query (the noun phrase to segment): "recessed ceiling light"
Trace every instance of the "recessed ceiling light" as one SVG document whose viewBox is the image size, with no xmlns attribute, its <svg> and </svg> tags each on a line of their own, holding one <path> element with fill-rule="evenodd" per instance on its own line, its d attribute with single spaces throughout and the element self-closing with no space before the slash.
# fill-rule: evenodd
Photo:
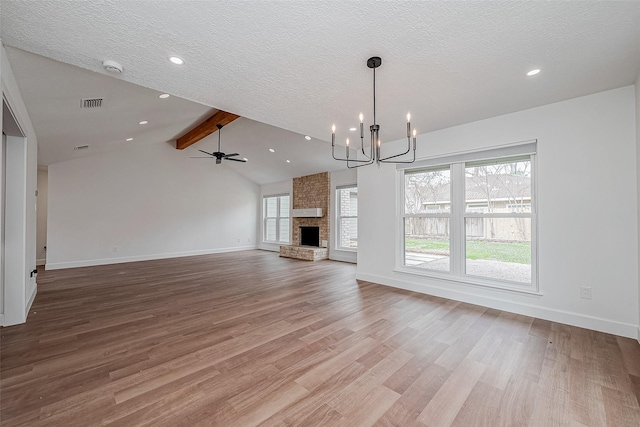
<svg viewBox="0 0 640 427">
<path fill-rule="evenodd" d="M 131 138 L 126 138 L 127 143 L 128 142 L 133 140 L 133 138 L 129 137 Z"/>
<path fill-rule="evenodd" d="M 269 147 L 269 151 L 272 153 L 276 152 L 275 151 L 274 149 L 270 148 Z"/>
<path fill-rule="evenodd" d="M 242 159 L 245 161 L 246 163 L 248 160 L 246 157 Z"/>
<path fill-rule="evenodd" d="M 311 140 L 311 137 L 309 135 L 305 135 L 304 139 L 305 138 L 307 140 Z"/>
<path fill-rule="evenodd" d="M 168 59 L 173 63 L 177 65 L 182 65 L 184 62 L 184 60 L 176 56 L 172 56 Z"/>
<path fill-rule="evenodd" d="M 168 98 L 171 95 L 164 93 L 166 94 L 163 94 L 159 95 L 159 98 L 164 99 Z"/>
<path fill-rule="evenodd" d="M 348 129 L 350 130 L 348 131 L 354 132 L 358 129 L 356 127 L 352 127 Z"/>
<path fill-rule="evenodd" d="M 142 125 L 148 124 L 148 121 L 144 120 L 142 121 L 140 121 L 139 124 Z"/>
<path fill-rule="evenodd" d="M 290 160 L 286 160 L 287 163 L 290 163 Z"/>
<path fill-rule="evenodd" d="M 534 69 L 530 71 L 527 74 L 527 76 L 533 76 L 539 73 L 540 71 L 540 69 Z"/>
</svg>

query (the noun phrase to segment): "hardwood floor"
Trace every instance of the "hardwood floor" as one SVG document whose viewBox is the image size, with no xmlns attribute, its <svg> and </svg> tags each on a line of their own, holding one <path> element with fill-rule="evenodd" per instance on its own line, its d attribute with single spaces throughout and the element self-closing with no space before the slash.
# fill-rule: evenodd
<svg viewBox="0 0 640 427">
<path fill-rule="evenodd" d="M 38 276 L 39 291 L 26 324 L 1 329 L 1 425 L 6 426 L 88 426 L 93 425 L 144 426 L 281 426 L 286 425 L 399 426 L 640 426 L 640 345 L 633 340 L 354 280 L 356 266 L 332 261 L 308 262 L 282 258 L 271 252 L 249 251 L 236 253 L 42 272 Z"/>
</svg>

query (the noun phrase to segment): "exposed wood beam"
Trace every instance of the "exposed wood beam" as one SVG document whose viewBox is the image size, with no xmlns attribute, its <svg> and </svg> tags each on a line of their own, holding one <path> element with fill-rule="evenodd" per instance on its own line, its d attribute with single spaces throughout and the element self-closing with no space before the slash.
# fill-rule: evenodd
<svg viewBox="0 0 640 427">
<path fill-rule="evenodd" d="M 182 150 L 188 147 L 206 137 L 216 131 L 218 124 L 225 126 L 241 116 L 239 116 L 225 111 L 219 111 L 183 135 L 176 140 L 176 149 Z"/>
</svg>

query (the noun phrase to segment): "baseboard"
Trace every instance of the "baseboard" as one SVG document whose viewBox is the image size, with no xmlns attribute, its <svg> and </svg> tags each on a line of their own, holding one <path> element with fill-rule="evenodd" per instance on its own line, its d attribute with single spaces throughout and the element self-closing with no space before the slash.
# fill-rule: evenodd
<svg viewBox="0 0 640 427">
<path fill-rule="evenodd" d="M 637 340 L 640 345 L 640 325 L 637 330 Z"/>
<path fill-rule="evenodd" d="M 350 252 L 334 250 L 330 250 L 329 259 L 337 261 L 353 263 L 356 264 L 357 262 L 357 252 Z"/>
<path fill-rule="evenodd" d="M 51 270 L 82 267 L 123 263 L 173 258 L 211 254 L 233 252 L 258 249 L 256 246 L 241 246 L 237 247 L 210 249 L 194 251 L 177 252 L 171 253 L 155 254 L 127 257 L 99 259 L 53 263 L 47 263 L 44 270 Z"/>
<path fill-rule="evenodd" d="M 258 247 L 258 249 L 263 250 L 275 252 L 279 252 L 280 248 L 280 244 L 275 244 L 261 243 Z M 284 242 L 283 245 L 285 245 Z"/>
<path fill-rule="evenodd" d="M 0 326 L 5 326 L 4 323 L 4 314 L 0 314 Z"/>
<path fill-rule="evenodd" d="M 389 278 L 361 273 L 357 273 L 356 279 L 392 287 L 440 297 L 528 316 L 570 325 L 630 338 L 640 339 L 640 328 L 636 325 L 619 322 L 573 312 L 551 309 L 534 305 L 524 304 L 502 299 L 475 295 L 431 285 L 419 285 L 410 282 Z"/>
<path fill-rule="evenodd" d="M 37 292 L 37 286 L 35 286 L 33 291 L 26 306 L 25 311 L 25 321 L 27 320 L 28 314 L 33 303 L 35 299 Z"/>
<path fill-rule="evenodd" d="M 38 266 L 45 265 L 46 263 L 46 259 L 37 259 L 36 262 L 36 266 Z"/>
</svg>

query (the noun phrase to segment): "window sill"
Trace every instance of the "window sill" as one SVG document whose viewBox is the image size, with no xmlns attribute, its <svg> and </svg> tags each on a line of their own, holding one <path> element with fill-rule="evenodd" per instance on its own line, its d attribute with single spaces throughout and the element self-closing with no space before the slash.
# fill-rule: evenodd
<svg viewBox="0 0 640 427">
<path fill-rule="evenodd" d="M 543 296 L 544 294 L 534 288 L 535 285 L 519 285 L 514 282 L 505 282 L 489 280 L 484 280 L 481 278 L 470 276 L 459 277 L 430 271 L 414 269 L 401 266 L 395 268 L 393 271 L 398 273 L 432 278 L 452 282 L 463 285 L 486 288 L 515 293 L 538 296 Z"/>
<path fill-rule="evenodd" d="M 333 249 L 337 251 L 341 251 L 348 252 L 357 253 L 357 248 L 349 248 L 337 247 Z"/>
</svg>

